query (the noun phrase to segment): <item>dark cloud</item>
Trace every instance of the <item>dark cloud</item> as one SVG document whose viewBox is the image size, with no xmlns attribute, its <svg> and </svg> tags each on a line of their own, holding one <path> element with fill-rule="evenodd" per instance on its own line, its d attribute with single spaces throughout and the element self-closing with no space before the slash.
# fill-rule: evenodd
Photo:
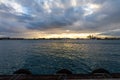
<svg viewBox="0 0 120 80">
<path fill-rule="evenodd" d="M 119 38 L 120 34 L 120 29 L 115 29 L 117 30 L 113 30 L 106 32 L 101 33 L 100 35 L 104 35 L 113 36 L 118 36 Z"/>
<path fill-rule="evenodd" d="M 60 11 L 58 10 L 56 14 L 56 11 L 53 12 L 49 15 L 43 16 L 45 17 L 41 20 L 38 20 L 34 19 L 34 21 L 29 23 L 31 25 L 28 25 L 28 28 L 33 29 L 43 29 L 58 28 L 65 28 L 65 26 L 71 25 L 75 22 L 79 20 L 82 16 L 83 12 L 82 9 L 79 8 L 78 10 L 74 10 L 76 9 L 72 7 L 70 8 L 69 8 L 66 10 L 63 11 L 65 12 L 61 14 L 57 13 Z"/>
<path fill-rule="evenodd" d="M 0 0 L 0 32 L 2 32 L 6 35 L 10 33 L 24 33 L 30 31 L 34 30 L 41 31 L 46 31 L 54 29 L 66 30 L 70 30 L 75 32 L 94 33 L 92 32 L 98 33 L 96 32 L 101 33 L 107 35 L 112 35 L 117 36 L 119 35 L 120 23 L 120 9 L 119 3 L 120 5 L 120 0 L 31 0 L 33 1 L 25 0 Z M 53 31 L 53 33 L 55 32 L 56 34 L 56 31 Z M 110 32 L 108 31 L 112 31 L 112 33 Z M 0 33 L 0 35 L 4 35 L 2 34 Z M 14 34 L 12 34 L 13 37 Z M 116 30 L 117 28 L 117 32 Z"/>
<path fill-rule="evenodd" d="M 120 0 L 112 1 L 114 0 L 104 0 L 106 1 L 101 0 L 101 2 L 98 1 L 100 0 L 95 0 L 92 2 L 100 3 L 98 4 L 103 3 L 101 5 L 101 9 L 93 14 L 86 17 L 84 22 L 82 26 L 83 26 L 85 30 L 93 31 L 102 32 L 111 30 L 115 29 L 119 29 L 120 28 L 120 24 L 117 23 L 120 23 L 120 9 L 119 11 L 120 5 L 119 7 Z"/>
</svg>

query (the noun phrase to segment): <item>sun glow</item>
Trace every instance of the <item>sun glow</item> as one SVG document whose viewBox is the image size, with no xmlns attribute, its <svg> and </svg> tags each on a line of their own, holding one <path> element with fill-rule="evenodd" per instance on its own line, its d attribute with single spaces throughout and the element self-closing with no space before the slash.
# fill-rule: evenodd
<svg viewBox="0 0 120 80">
<path fill-rule="evenodd" d="M 66 33 L 62 33 L 60 34 L 38 34 L 37 33 L 36 38 L 74 38 L 72 39 L 81 38 L 87 38 L 87 36 L 91 35 L 88 33 L 68 33 L 70 34 Z M 94 35 L 96 35 L 95 32 Z"/>
<path fill-rule="evenodd" d="M 28 38 L 49 38 L 47 39 L 52 38 L 74 38 L 72 39 L 81 38 L 86 38 L 90 35 L 92 35 L 96 36 L 100 33 L 76 33 L 69 30 L 64 31 L 66 32 L 56 33 L 52 33 L 45 31 L 34 31 L 25 33 L 24 35 L 27 35 Z M 58 30 L 58 32 L 59 32 L 59 31 Z M 28 37 L 28 35 L 29 35 L 29 36 Z"/>
</svg>

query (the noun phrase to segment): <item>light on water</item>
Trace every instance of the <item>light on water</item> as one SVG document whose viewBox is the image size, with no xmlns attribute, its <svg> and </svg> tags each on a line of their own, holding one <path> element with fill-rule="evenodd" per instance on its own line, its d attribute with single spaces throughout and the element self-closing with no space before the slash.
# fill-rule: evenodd
<svg viewBox="0 0 120 80">
<path fill-rule="evenodd" d="M 11 74 L 15 71 L 21 68 L 29 69 L 33 74 L 53 74 L 57 71 L 64 68 L 64 69 L 68 69 L 72 71 L 74 73 L 88 73 L 97 68 L 104 68 L 110 71 L 111 72 L 120 72 L 120 41 L 118 40 L 15 40 L 17 41 L 11 40 L 4 40 L 0 41 L 0 74 Z"/>
</svg>

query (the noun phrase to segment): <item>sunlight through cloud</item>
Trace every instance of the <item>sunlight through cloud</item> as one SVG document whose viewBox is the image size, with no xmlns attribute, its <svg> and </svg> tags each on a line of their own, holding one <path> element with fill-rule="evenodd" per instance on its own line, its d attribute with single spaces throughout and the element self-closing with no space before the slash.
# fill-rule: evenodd
<svg viewBox="0 0 120 80">
<path fill-rule="evenodd" d="M 1 0 L 0 4 L 1 2 L 1 4 L 5 4 L 7 7 L 11 8 L 9 11 L 14 14 L 15 12 L 16 14 L 17 15 L 27 14 L 27 9 L 18 3 L 14 1 L 8 0 Z"/>
<path fill-rule="evenodd" d="M 71 3 L 73 7 L 77 6 L 77 4 L 76 0 L 71 0 Z"/>
<path fill-rule="evenodd" d="M 100 5 L 94 4 L 90 4 L 90 3 L 86 5 L 82 8 L 86 11 L 85 12 L 84 16 L 87 16 L 92 14 L 100 8 Z"/>
</svg>

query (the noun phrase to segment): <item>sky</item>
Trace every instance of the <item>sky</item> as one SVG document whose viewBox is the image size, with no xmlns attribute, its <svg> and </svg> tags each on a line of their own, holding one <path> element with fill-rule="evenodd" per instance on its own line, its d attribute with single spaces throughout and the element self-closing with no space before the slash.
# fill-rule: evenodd
<svg viewBox="0 0 120 80">
<path fill-rule="evenodd" d="M 0 0 L 0 37 L 5 37 L 34 38 L 83 38 L 89 35 L 102 36 L 111 36 L 120 37 L 120 0 Z"/>
</svg>

